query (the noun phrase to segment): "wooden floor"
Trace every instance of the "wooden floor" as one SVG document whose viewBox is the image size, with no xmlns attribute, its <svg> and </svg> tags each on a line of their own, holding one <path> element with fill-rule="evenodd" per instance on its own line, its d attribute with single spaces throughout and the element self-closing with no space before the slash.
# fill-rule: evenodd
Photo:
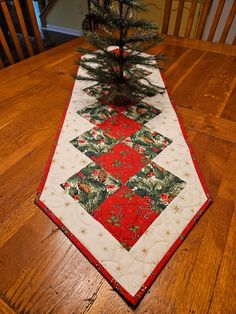
<svg viewBox="0 0 236 314">
<path fill-rule="evenodd" d="M 133 309 L 117 294 L 100 274 L 37 206 L 33 203 L 63 110 L 69 98 L 72 81 L 71 74 L 75 72 L 74 63 L 78 56 L 74 49 L 82 43 L 81 39 L 74 40 L 16 65 L 0 71 L 0 251 L 0 313 L 57 313 L 61 314 L 78 313 L 151 313 L 166 314 L 170 313 L 191 314 L 219 313 L 230 314 L 236 313 L 236 210 L 235 206 L 236 174 L 236 93 L 235 87 L 236 75 L 236 56 L 235 48 L 198 43 L 169 38 L 159 49 L 168 54 L 169 58 L 166 74 L 168 85 L 183 121 L 205 180 L 213 197 L 214 201 L 160 274 L 137 308 Z"/>
</svg>

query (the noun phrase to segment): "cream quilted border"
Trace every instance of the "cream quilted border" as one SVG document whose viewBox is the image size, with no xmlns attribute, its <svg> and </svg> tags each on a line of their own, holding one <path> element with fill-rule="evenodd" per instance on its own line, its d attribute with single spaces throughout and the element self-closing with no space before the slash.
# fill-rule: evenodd
<svg viewBox="0 0 236 314">
<path fill-rule="evenodd" d="M 162 113 L 144 125 L 154 130 L 173 140 L 171 144 L 153 160 L 159 165 L 185 181 L 187 185 L 150 226 L 134 246 L 128 251 L 122 247 L 118 241 L 97 221 L 67 194 L 59 185 L 69 177 L 89 164 L 91 160 L 75 148 L 69 141 L 95 126 L 77 114 L 78 110 L 94 103 L 95 99 L 82 90 L 92 84 L 76 80 L 68 109 L 46 182 L 41 195 L 40 199 L 53 213 L 60 220 L 106 269 L 117 282 L 133 296 L 134 296 L 172 245 L 176 241 L 190 221 L 206 201 L 207 197 L 203 189 L 194 166 L 189 149 L 182 134 L 178 120 L 167 93 L 150 98 L 145 98 L 146 102 L 161 110 Z M 154 70 L 150 77 L 152 81 L 159 85 L 164 86 L 159 70 Z M 84 70 L 80 68 L 79 72 L 82 76 Z"/>
</svg>

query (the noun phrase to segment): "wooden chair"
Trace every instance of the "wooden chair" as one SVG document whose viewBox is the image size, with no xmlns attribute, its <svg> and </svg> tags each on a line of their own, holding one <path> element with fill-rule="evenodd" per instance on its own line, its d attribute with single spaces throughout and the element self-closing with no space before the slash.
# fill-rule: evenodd
<svg viewBox="0 0 236 314">
<path fill-rule="evenodd" d="M 212 0 L 205 0 L 203 7 L 200 13 L 199 19 L 199 23 L 197 29 L 194 39 L 202 39 L 202 37 L 207 18 L 212 4 Z M 211 26 L 209 34 L 206 41 L 212 41 L 216 31 L 226 0 L 220 0 Z M 234 19 L 236 11 L 236 1 L 233 1 L 233 3 L 228 17 L 221 36 L 219 42 L 224 44 L 228 34 Z M 172 0 L 165 0 L 164 11 L 164 17 L 162 25 L 162 34 L 168 34 L 168 29 L 170 21 L 171 12 Z M 192 0 L 191 6 L 186 26 L 184 34 L 184 38 L 189 38 L 193 24 L 193 22 L 198 1 L 199 0 Z M 173 36 L 179 36 L 180 27 L 184 8 L 185 0 L 179 0 L 177 15 L 175 23 L 174 31 Z M 234 38 L 233 44 L 236 43 Z"/>
<path fill-rule="evenodd" d="M 24 51 L 17 35 L 16 29 L 6 1 L 4 0 L 0 0 L 0 11 L 1 9 L 5 20 L 4 29 L 0 26 L 0 44 L 2 52 L 7 60 L 9 64 L 12 64 L 19 60 L 19 61 L 32 56 L 35 54 L 35 50 L 37 49 L 37 52 L 40 52 L 44 50 L 44 46 L 39 29 L 37 22 L 33 5 L 32 0 L 26 0 L 27 10 L 32 30 L 33 30 L 34 38 L 37 48 L 35 49 L 33 48 L 32 43 L 30 39 L 29 32 L 27 27 L 19 0 L 13 0 L 15 10 L 20 28 L 23 36 L 26 49 Z M 0 68 L 4 67 L 3 61 L 0 54 Z M 14 46 L 12 48 L 9 42 L 9 37 Z"/>
</svg>

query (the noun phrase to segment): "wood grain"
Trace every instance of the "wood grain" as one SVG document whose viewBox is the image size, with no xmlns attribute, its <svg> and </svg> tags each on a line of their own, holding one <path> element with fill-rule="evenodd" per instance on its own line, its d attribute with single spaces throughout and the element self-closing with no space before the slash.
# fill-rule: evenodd
<svg viewBox="0 0 236 314">
<path fill-rule="evenodd" d="M 229 313 L 236 308 L 236 300 L 232 292 L 232 286 L 235 292 L 235 283 L 234 279 L 236 276 L 236 266 L 235 268 L 236 260 L 236 245 L 235 239 L 236 229 L 236 208 L 234 208 L 234 213 L 232 218 L 228 236 L 219 270 L 219 273 L 217 278 L 213 295 L 209 310 L 209 314 L 218 313 L 222 313 L 224 312 Z M 226 298 L 221 298 L 220 295 L 226 295 Z"/>
<path fill-rule="evenodd" d="M 71 77 L 75 70 L 75 61 L 79 56 L 75 51 L 76 47 L 85 43 L 83 39 L 77 39 L 0 71 L 0 87 L 1 91 L 0 106 L 1 111 L 0 122 L 0 225 L 0 313 L 58 313 L 62 314 L 83 313 L 118 313 L 176 314 L 234 313 L 236 306 L 235 302 L 236 286 L 235 226 L 236 212 L 235 204 L 236 168 L 236 120 L 234 79 L 235 75 L 235 49 L 220 45 L 215 45 L 167 36 L 166 42 L 157 50 L 168 54 L 169 58 L 166 68 L 167 83 L 182 118 L 207 185 L 214 199 L 214 203 L 206 212 L 160 274 L 136 309 L 129 307 L 123 299 L 117 294 L 100 274 L 52 222 L 33 202 L 59 121 L 70 94 L 70 88 L 73 81 Z"/>
<path fill-rule="evenodd" d="M 184 61 L 179 65 L 178 70 L 182 72 L 181 78 L 175 77 L 175 73 L 171 73 L 171 81 L 174 87 L 170 84 L 173 95 L 177 103 L 184 107 L 194 110 L 194 111 L 217 115 L 222 111 L 222 107 L 227 106 L 227 102 L 233 91 L 232 85 L 235 75 L 235 69 L 234 65 L 236 60 L 235 56 L 222 55 L 217 53 L 205 52 L 204 55 L 199 58 L 189 67 L 185 68 Z"/>
<path fill-rule="evenodd" d="M 6 303 L 0 298 L 0 314 L 15 314 L 16 312 L 12 310 L 12 309 L 8 307 Z"/>
<path fill-rule="evenodd" d="M 220 43 L 215 43 L 206 41 L 189 39 L 182 38 L 169 35 L 165 35 L 166 39 L 165 44 L 167 44 L 188 48 L 195 48 L 199 50 L 208 51 L 222 54 L 227 55 L 236 56 L 236 51 L 235 47 L 234 47 Z"/>
<path fill-rule="evenodd" d="M 232 121 L 236 122 L 236 105 L 235 107 L 236 99 L 236 89 L 235 86 L 231 93 L 227 99 L 227 102 L 224 107 L 224 111 L 222 112 L 221 117 Z"/>
</svg>

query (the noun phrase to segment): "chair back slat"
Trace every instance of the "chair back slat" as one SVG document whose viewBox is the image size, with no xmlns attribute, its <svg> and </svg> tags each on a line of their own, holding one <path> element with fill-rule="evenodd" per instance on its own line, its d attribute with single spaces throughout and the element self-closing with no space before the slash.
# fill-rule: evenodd
<svg viewBox="0 0 236 314">
<path fill-rule="evenodd" d="M 196 39 L 201 39 L 201 38 L 205 24 L 210 7 L 212 1 L 210 0 L 206 0 L 204 3 L 200 19 L 196 35 Z"/>
<path fill-rule="evenodd" d="M 35 54 L 44 50 L 44 46 L 43 42 L 37 21 L 33 3 L 33 0 L 26 0 L 21 3 L 20 0 L 14 0 L 8 1 L 4 0 L 0 0 L 0 13 L 2 18 L 0 26 L 2 27 L 1 32 L 0 43 L 3 48 L 3 55 L 0 55 L 1 63 L 3 65 L 13 64 L 15 62 L 20 61 Z"/>
<path fill-rule="evenodd" d="M 20 26 L 22 31 L 26 46 L 27 46 L 28 52 L 30 56 L 33 56 L 34 54 L 31 42 L 30 41 L 28 31 L 25 22 L 22 12 L 19 2 L 19 0 L 13 0 L 17 14 Z"/>
<path fill-rule="evenodd" d="M 171 10 L 172 0 L 165 0 L 164 13 L 164 17 L 162 25 L 162 33 L 167 35 L 169 22 Z"/>
<path fill-rule="evenodd" d="M 30 19 L 32 26 L 35 38 L 39 51 L 42 52 L 44 50 L 44 46 L 40 33 L 38 26 L 36 17 L 33 5 L 32 0 L 27 0 L 27 5 L 30 17 Z"/>
<path fill-rule="evenodd" d="M 44 50 L 44 46 L 43 42 L 39 28 L 33 4 L 33 0 L 25 0 L 22 4 L 20 0 L 14 0 L 8 1 L 4 0 L 0 0 L 0 10 L 1 18 L 0 22 L 1 32 L 1 37 L 0 42 L 3 49 L 3 54 L 0 53 L 0 57 L 3 65 L 7 65 L 24 59 Z"/>
<path fill-rule="evenodd" d="M 4 67 L 4 65 L 0 57 L 0 69 L 3 69 Z"/>
<path fill-rule="evenodd" d="M 16 33 L 15 28 L 10 15 L 7 5 L 5 1 L 2 1 L 0 2 L 3 13 L 7 24 L 12 37 L 13 41 L 14 44 L 19 58 L 22 60 L 24 59 L 24 55 L 18 38 Z"/>
<path fill-rule="evenodd" d="M 14 64 L 14 59 L 12 55 L 11 51 L 6 40 L 3 32 L 1 26 L 0 29 L 0 42 L 7 57 L 10 64 Z"/>
<path fill-rule="evenodd" d="M 235 16 L 236 10 L 236 1 L 233 2 L 233 3 L 228 17 L 223 31 L 220 39 L 220 43 L 224 43 L 226 39 L 232 24 Z"/>
<path fill-rule="evenodd" d="M 236 0 L 231 1 L 221 0 L 217 3 L 212 0 L 192 0 L 188 15 L 186 17 L 185 3 L 187 9 L 188 7 L 189 1 L 185 0 L 178 0 L 177 15 L 175 21 L 172 21 L 172 11 L 175 11 L 173 4 L 174 0 L 165 0 L 163 10 L 164 17 L 162 21 L 162 34 L 173 34 L 174 36 L 180 36 L 193 39 L 212 41 L 220 37 L 219 42 L 222 43 L 230 42 L 234 45 L 236 44 L 235 33 L 236 30 L 232 27 L 235 17 L 236 11 Z M 225 23 L 225 11 L 230 12 Z M 173 33 L 171 32 L 172 24 L 174 29 Z M 218 34 L 222 29 L 223 29 L 223 33 Z M 187 19 L 186 25 L 185 23 L 185 19 Z M 172 23 L 170 28 L 170 23 Z"/>
<path fill-rule="evenodd" d="M 218 5 L 214 18 L 209 34 L 207 39 L 208 41 L 212 41 L 213 38 L 215 34 L 216 29 L 218 25 L 219 20 L 224 7 L 225 1 L 226 0 L 223 0 L 219 1 Z"/>
<path fill-rule="evenodd" d="M 175 24 L 174 33 L 175 36 L 178 36 L 181 23 L 183 11 L 185 0 L 180 0 L 179 3 L 178 7 L 177 16 Z"/>
<path fill-rule="evenodd" d="M 189 38 L 192 27 L 194 17 L 197 4 L 198 0 L 193 0 L 191 6 L 189 15 L 185 31 L 185 35 L 183 35 L 187 38 Z"/>
</svg>

